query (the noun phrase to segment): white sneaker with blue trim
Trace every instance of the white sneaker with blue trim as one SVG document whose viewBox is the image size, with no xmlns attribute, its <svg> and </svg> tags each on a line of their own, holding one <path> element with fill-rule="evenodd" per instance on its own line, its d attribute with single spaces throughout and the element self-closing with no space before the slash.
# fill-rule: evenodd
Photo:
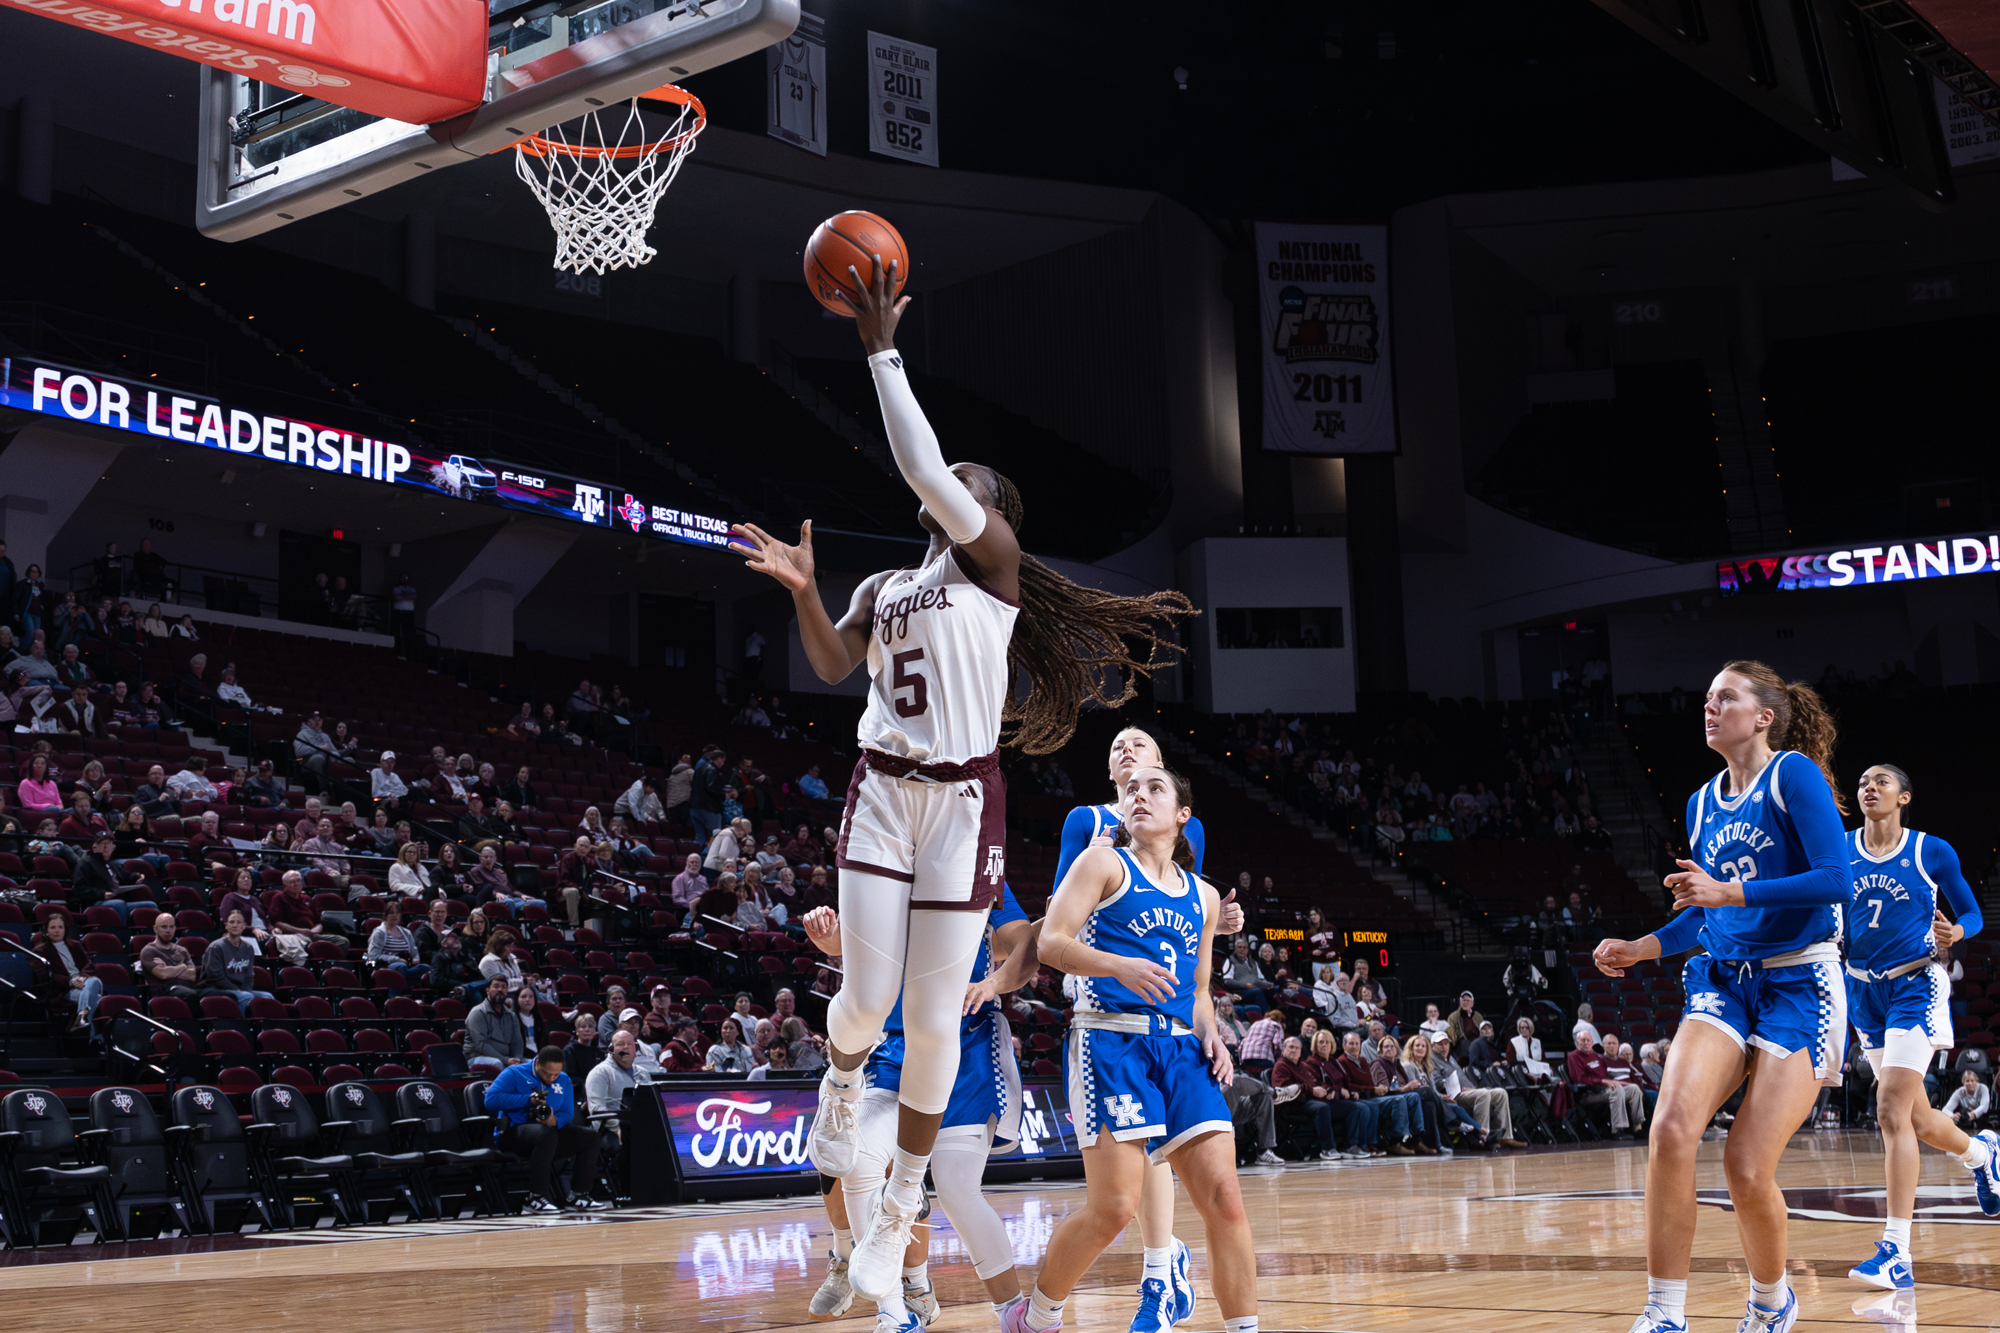
<svg viewBox="0 0 2000 1333">
<path fill-rule="evenodd" d="M 1176 1324 L 1186 1323 L 1191 1317 L 1197 1300 L 1196 1290 L 1191 1278 L 1191 1252 L 1186 1243 L 1175 1237 L 1173 1255 L 1169 1267 L 1168 1285 L 1170 1289 L 1172 1321 Z"/>
<path fill-rule="evenodd" d="M 1759 1305 L 1752 1301 L 1747 1304 L 1746 1313 L 1738 1326 L 1737 1333 L 1790 1333 L 1797 1321 L 1799 1311 L 1796 1293 L 1788 1288 L 1785 1303 L 1782 1308 L 1774 1310 Z"/>
<path fill-rule="evenodd" d="M 1149 1278 L 1141 1282 L 1139 1307 L 1129 1327 L 1129 1333 L 1171 1333 L 1174 1326 L 1171 1294 L 1166 1283 L 1159 1278 Z"/>
<path fill-rule="evenodd" d="M 1975 1141 L 1984 1144 L 1987 1150 L 1985 1166 L 1971 1168 L 1974 1178 L 1976 1195 L 1982 1212 L 1988 1216 L 2000 1216 L 2000 1134 L 1992 1130 L 1986 1130 L 1975 1136 Z"/>
<path fill-rule="evenodd" d="M 1879 1241 L 1875 1255 L 1853 1267 L 1848 1274 L 1852 1278 L 1885 1290 L 1912 1289 L 1915 1285 L 1912 1265 L 1909 1256 L 1898 1246 L 1888 1240 Z"/>
</svg>

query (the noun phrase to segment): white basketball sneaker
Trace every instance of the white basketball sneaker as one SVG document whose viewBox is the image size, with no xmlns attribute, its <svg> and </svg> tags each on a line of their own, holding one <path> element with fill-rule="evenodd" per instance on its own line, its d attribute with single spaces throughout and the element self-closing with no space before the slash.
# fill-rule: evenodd
<svg viewBox="0 0 2000 1333">
<path fill-rule="evenodd" d="M 1757 1305 L 1754 1300 L 1748 1303 L 1745 1316 L 1738 1325 L 1737 1333 L 1790 1333 L 1798 1319 L 1798 1305 L 1796 1293 L 1788 1288 L 1784 1305 L 1775 1310 Z"/>
<path fill-rule="evenodd" d="M 1174 1254 L 1169 1267 L 1172 1319 L 1175 1324 L 1184 1323 L 1191 1318 L 1197 1300 L 1196 1291 L 1190 1274 L 1191 1252 L 1185 1243 L 1176 1237 L 1174 1241 Z"/>
<path fill-rule="evenodd" d="M 1688 1333 L 1688 1325 L 1684 1322 L 1675 1322 L 1642 1313 L 1635 1321 L 1627 1333 Z"/>
<path fill-rule="evenodd" d="M 823 1077 L 818 1106 L 809 1137 L 808 1154 L 818 1173 L 842 1180 L 855 1169 L 857 1122 L 853 1103 L 860 1095 L 864 1085 L 859 1081 L 849 1089 L 842 1089 Z"/>
<path fill-rule="evenodd" d="M 911 1232 L 921 1210 L 923 1200 L 911 1201 L 900 1198 L 898 1189 L 892 1184 L 885 1191 L 864 1236 L 856 1244 L 849 1262 L 849 1281 L 856 1295 L 878 1302 L 900 1291 L 904 1254 L 911 1240 Z"/>
</svg>

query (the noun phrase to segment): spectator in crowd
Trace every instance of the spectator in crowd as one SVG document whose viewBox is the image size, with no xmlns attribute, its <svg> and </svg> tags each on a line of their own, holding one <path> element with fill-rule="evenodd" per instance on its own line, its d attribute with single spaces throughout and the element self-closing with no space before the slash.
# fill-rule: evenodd
<svg viewBox="0 0 2000 1333">
<path fill-rule="evenodd" d="M 396 971 L 415 984 L 427 981 L 430 969 L 420 959 L 420 950 L 416 936 L 401 924 L 401 908 L 392 898 L 383 909 L 380 924 L 371 932 L 364 956 L 365 961 L 377 967 Z"/>
<path fill-rule="evenodd" d="M 488 840 L 501 842 L 506 829 L 495 817 L 487 812 L 484 799 L 476 790 L 467 795 L 467 809 L 458 821 L 458 832 L 461 839 L 468 844 L 475 845 Z"/>
<path fill-rule="evenodd" d="M 0 620 L 11 616 L 13 611 L 13 594 L 18 578 L 15 565 L 7 555 L 7 547 L 5 541 L 0 541 Z M 8 628 L 1 624 L 0 628 Z"/>
<path fill-rule="evenodd" d="M 146 780 L 135 789 L 135 802 L 150 819 L 178 814 L 178 798 L 169 787 L 163 766 L 156 764 L 149 768 Z"/>
<path fill-rule="evenodd" d="M 353 840 L 352 846 L 356 852 L 394 858 L 403 844 L 399 844 L 396 829 L 390 825 L 387 812 L 377 808 L 368 827 L 362 830 Z"/>
<path fill-rule="evenodd" d="M 1573 1037 L 1588 1034 L 1590 1047 L 1601 1048 L 1603 1038 L 1594 1023 L 1594 1012 L 1592 1006 L 1586 1002 L 1578 1005 L 1576 1012 L 1576 1020 L 1573 1030 Z"/>
<path fill-rule="evenodd" d="M 272 713 L 282 713 L 280 708 L 259 706 L 253 703 L 243 686 L 239 682 L 234 666 L 226 666 L 222 671 L 219 683 L 215 686 L 215 697 L 221 701 L 249 711 Z"/>
<path fill-rule="evenodd" d="M 1505 1089 L 1476 1086 L 1469 1073 L 1453 1058 L 1449 1036 L 1441 1036 L 1430 1043 L 1430 1072 L 1432 1084 L 1440 1098 L 1451 1101 L 1465 1113 L 1476 1126 L 1484 1142 L 1508 1149 L 1523 1148 L 1526 1144 L 1514 1136 L 1510 1099 Z M 1490 1024 L 1482 1026 L 1490 1033 Z"/>
<path fill-rule="evenodd" d="M 1413 1089 L 1418 1094 L 1433 1132 L 1433 1146 L 1444 1151 L 1444 1130 L 1455 1127 L 1466 1145 L 1473 1148 L 1485 1148 L 1491 1145 L 1487 1135 L 1467 1109 L 1461 1106 L 1445 1090 L 1457 1086 L 1455 1065 L 1449 1075 L 1437 1062 L 1429 1039 L 1420 1032 L 1411 1036 L 1403 1047 L 1401 1064 L 1406 1080 L 1421 1085 Z"/>
<path fill-rule="evenodd" d="M 288 796 L 285 785 L 275 774 L 273 762 L 267 758 L 259 762 L 253 775 L 246 781 L 243 796 L 244 803 L 256 808 L 282 808 L 287 802 Z"/>
<path fill-rule="evenodd" d="M 1419 1024 L 1419 1032 L 1430 1042 L 1434 1042 L 1440 1037 L 1449 1037 L 1449 1026 L 1440 1015 L 1438 1004 L 1426 1003 L 1426 1018 Z"/>
<path fill-rule="evenodd" d="M 780 1038 L 773 1036 L 761 1051 L 765 1061 L 749 1071 L 747 1079 L 761 1081 L 773 1076 L 782 1077 L 792 1074 L 788 1045 Z"/>
<path fill-rule="evenodd" d="M 306 718 L 293 738 L 293 753 L 298 763 L 323 780 L 328 774 L 328 767 L 333 757 L 333 739 L 324 731 L 322 714 L 315 710 Z"/>
<path fill-rule="evenodd" d="M 638 1086 L 640 1081 L 637 1065 L 639 1046 L 638 1039 L 628 1032 L 615 1031 L 611 1034 L 605 1056 L 591 1068 L 584 1080 L 588 1115 L 615 1144 L 620 1139 L 621 1123 L 617 1118 L 622 1110 L 625 1091 Z M 607 1121 L 598 1118 L 613 1117 Z"/>
<path fill-rule="evenodd" d="M 533 984 L 524 977 L 523 984 L 510 995 L 510 1004 L 522 1031 L 524 1045 L 529 1049 L 538 1049 L 538 1043 L 547 1044 L 551 1038 L 548 1033 L 541 1030 L 538 1021 L 538 1008 L 541 1001 Z"/>
<path fill-rule="evenodd" d="M 454 842 L 446 841 L 437 850 L 436 859 L 429 869 L 433 892 L 442 896 L 461 898 L 465 897 L 464 881 L 471 868 L 460 863 L 458 846 Z"/>
<path fill-rule="evenodd" d="M 1267 1008 L 1270 980 L 1250 953 L 1250 942 L 1247 936 L 1239 935 L 1233 944 L 1231 955 L 1224 965 L 1221 982 L 1224 988 L 1234 994 L 1239 1003 L 1248 1007 Z"/>
<path fill-rule="evenodd" d="M 154 938 L 143 947 L 140 957 L 140 970 L 147 980 L 152 994 L 158 996 L 171 995 L 193 1004 L 199 999 L 196 985 L 200 979 L 200 971 L 186 948 L 175 942 L 177 924 L 173 913 L 161 912 L 154 917 Z"/>
<path fill-rule="evenodd" d="M 409 792 L 408 783 L 396 772 L 397 756 L 393 750 L 383 750 L 379 756 L 376 768 L 370 773 L 370 793 L 378 811 L 386 813 L 400 813 L 406 808 Z"/>
<path fill-rule="evenodd" d="M 245 937 L 257 945 L 261 954 L 264 946 L 271 942 L 273 935 L 265 918 L 262 903 L 257 893 L 255 873 L 247 867 L 241 867 L 227 873 L 228 890 L 217 907 L 224 916 L 231 911 L 242 911 L 247 924 Z"/>
<path fill-rule="evenodd" d="M 1261 1074 L 1273 1066 L 1285 1035 L 1283 1026 L 1276 1016 L 1275 1010 L 1266 1010 L 1259 1018 L 1248 1026 L 1239 1048 L 1241 1067 L 1253 1074 Z"/>
<path fill-rule="evenodd" d="M 564 1070 L 562 1049 L 550 1045 L 537 1051 L 532 1065 L 515 1064 L 502 1071 L 485 1092 L 485 1106 L 498 1122 L 498 1145 L 528 1160 L 531 1194 L 525 1210 L 533 1215 L 602 1207 L 590 1195 L 597 1185 L 600 1136 L 572 1122 L 576 1103 L 573 1086 Z M 556 1161 L 571 1156 L 574 1194 L 565 1200 L 555 1171 Z"/>
<path fill-rule="evenodd" d="M 79 684 L 88 690 L 96 685 L 96 676 L 82 659 L 80 646 L 73 642 L 63 646 L 57 666 L 56 685 L 66 690 Z"/>
<path fill-rule="evenodd" d="M 71 795 L 68 815 L 62 820 L 59 832 L 62 837 L 86 844 L 99 832 L 109 832 L 108 824 L 101 815 L 94 812 L 89 792 L 78 790 Z"/>
<path fill-rule="evenodd" d="M 169 628 L 169 637 L 190 642 L 198 642 L 200 637 L 197 629 L 190 614 L 185 614 Z"/>
<path fill-rule="evenodd" d="M 779 1026 L 780 1037 L 788 1043 L 791 1067 L 801 1073 L 817 1072 L 827 1066 L 824 1039 L 810 1030 L 803 1018 L 795 1015 L 784 1019 Z"/>
<path fill-rule="evenodd" d="M 464 873 L 463 888 L 473 903 L 480 904 L 511 897 L 511 888 L 506 871 L 499 863 L 498 848 L 490 844 L 480 847 L 477 863 Z"/>
<path fill-rule="evenodd" d="M 1603 1056 L 1593 1050 L 1592 1035 L 1580 1025 L 1575 1033 L 1575 1049 L 1568 1054 L 1567 1071 L 1579 1104 L 1585 1107 L 1607 1105 L 1614 1137 L 1636 1137 L 1645 1124 L 1645 1108 L 1642 1090 L 1634 1083 L 1620 1083 L 1612 1077 Z"/>
<path fill-rule="evenodd" d="M 29 563 L 22 577 L 15 582 L 13 589 L 12 613 L 24 641 L 33 641 L 42 626 L 47 590 L 39 564 Z"/>
<path fill-rule="evenodd" d="M 483 978 L 478 968 L 477 950 L 469 949 L 462 933 L 455 930 L 447 933 L 441 939 L 439 948 L 427 960 L 431 969 L 430 982 L 436 990 L 447 993 L 475 985 Z"/>
<path fill-rule="evenodd" d="M 58 671 L 55 663 L 48 658 L 46 641 L 31 634 L 26 641 L 28 645 L 23 652 L 6 663 L 4 671 L 10 678 L 17 673 L 25 675 L 30 683 L 53 685 L 58 683 Z"/>
<path fill-rule="evenodd" d="M 1413 1096 L 1394 1093 L 1392 1087 L 1380 1077 L 1375 1062 L 1363 1052 L 1361 1034 L 1351 1031 L 1346 1037 L 1337 1064 L 1338 1076 L 1342 1085 L 1364 1100 L 1372 1102 L 1378 1118 L 1377 1125 L 1386 1130 L 1388 1138 L 1387 1156 L 1415 1156 L 1417 1151 L 1410 1145 Z M 1376 1139 L 1372 1135 L 1366 1142 L 1373 1143 Z"/>
<path fill-rule="evenodd" d="M 335 836 L 333 819 L 324 816 L 319 819 L 313 836 L 300 847 L 300 851 L 309 854 L 312 867 L 330 876 L 339 887 L 348 887 L 350 883 L 349 864 L 344 854 L 345 849 Z M 349 895 L 352 900 L 366 893 L 366 885 L 355 885 Z"/>
<path fill-rule="evenodd" d="M 322 935 L 323 929 L 312 909 L 304 888 L 303 874 L 296 870 L 287 870 L 282 874 L 280 891 L 270 899 L 267 911 L 267 920 L 272 931 L 282 937 L 300 937 L 308 942 Z"/>
<path fill-rule="evenodd" d="M 1665 1066 L 1671 1043 L 1669 1038 L 1663 1038 L 1657 1043 L 1649 1044 L 1642 1053 L 1640 1067 L 1647 1080 L 1656 1088 L 1663 1083 Z"/>
<path fill-rule="evenodd" d="M 428 903 L 426 920 L 416 927 L 414 933 L 419 961 L 427 963 L 442 949 L 445 937 L 456 934 L 450 923 L 448 900 L 436 897 Z"/>
<path fill-rule="evenodd" d="M 1270 1083 L 1281 1103 L 1292 1103 L 1313 1122 L 1320 1160 L 1332 1160 L 1342 1155 L 1335 1141 L 1333 1099 L 1323 1094 L 1327 1091 L 1317 1080 L 1317 1072 L 1306 1059 L 1301 1037 L 1292 1036 L 1284 1038 L 1278 1059 L 1271 1069 Z"/>
<path fill-rule="evenodd" d="M 207 778 L 207 758 L 201 754 L 192 754 L 184 763 L 183 768 L 168 779 L 168 789 L 179 801 L 202 801 L 213 802 L 219 800 L 220 794 L 215 785 Z"/>
<path fill-rule="evenodd" d="M 1236 1011 L 1233 997 L 1224 992 L 1214 1000 L 1218 1034 L 1240 1067 L 1240 1044 L 1248 1030 Z"/>
<path fill-rule="evenodd" d="M 131 558 L 131 593 L 136 596 L 163 596 L 167 587 L 167 563 L 164 557 L 153 550 L 151 539 L 143 539 L 139 550 Z M 160 608 L 155 604 L 155 613 Z"/>
<path fill-rule="evenodd" d="M 1517 1032 L 1510 1042 L 1513 1062 L 1522 1064 L 1539 1077 L 1546 1077 L 1550 1071 L 1544 1057 L 1542 1044 L 1536 1036 L 1533 1021 L 1525 1017 L 1517 1021 Z"/>
<path fill-rule="evenodd" d="M 1338 1158 L 1363 1158 L 1386 1155 L 1376 1146 L 1380 1117 L 1380 1104 L 1373 1099 L 1372 1083 L 1365 1087 L 1351 1086 L 1342 1067 L 1340 1045 L 1331 1031 L 1324 1029 L 1315 1034 L 1312 1050 L 1306 1061 L 1311 1081 L 1308 1091 L 1318 1100 L 1328 1103 L 1333 1127 L 1345 1140 L 1345 1147 L 1336 1145 L 1333 1155 Z"/>
<path fill-rule="evenodd" d="M 519 961 L 513 956 L 512 947 L 516 936 L 505 930 L 494 930 L 485 953 L 479 964 L 480 973 L 490 981 L 499 980 L 504 983 L 510 995 L 518 991 L 522 984 L 522 971 Z"/>
<path fill-rule="evenodd" d="M 68 920 L 62 913 L 52 913 L 44 923 L 42 932 L 35 940 L 33 946 L 42 974 L 41 994 L 52 1007 L 68 1004 L 74 1007 L 67 1033 L 72 1036 L 90 1029 L 103 992 L 103 982 L 89 970 L 91 966 L 79 942 L 68 940 Z M 101 1038 L 92 1030 L 92 1044 L 101 1044 Z"/>
<path fill-rule="evenodd" d="M 743 1038 L 742 1022 L 734 1014 L 722 1020 L 719 1040 L 708 1048 L 706 1055 L 706 1067 L 710 1072 L 737 1074 L 747 1074 L 754 1065 L 754 1054 Z"/>
<path fill-rule="evenodd" d="M 499 795 L 518 811 L 540 808 L 541 796 L 532 783 L 530 769 L 525 765 L 518 768 L 513 779 L 501 787 Z"/>
<path fill-rule="evenodd" d="M 1478 1034 L 1467 1051 L 1467 1065 L 1475 1071 L 1482 1071 L 1503 1060 L 1502 1054 L 1492 1023 L 1482 1021 L 1478 1030 Z"/>
<path fill-rule="evenodd" d="M 829 800 L 829 791 L 826 784 L 820 775 L 819 765 L 813 763 L 797 782 L 798 789 L 807 797 L 817 800 Z"/>
<path fill-rule="evenodd" d="M 81 738 L 98 738 L 102 733 L 99 710 L 91 700 L 89 686 L 82 682 L 69 687 L 68 697 L 55 708 L 53 715 L 57 732 Z"/>
<path fill-rule="evenodd" d="M 588 834 L 577 836 L 571 849 L 560 858 L 557 869 L 558 881 L 551 904 L 552 909 L 559 902 L 569 924 L 573 928 L 581 924 L 581 901 L 589 883 L 594 876 L 596 858 L 594 841 Z"/>
<path fill-rule="evenodd" d="M 1408 1145 L 1419 1155 L 1436 1155 L 1443 1149 L 1439 1108 L 1427 1082 L 1406 1071 L 1402 1062 L 1400 1046 L 1395 1037 L 1385 1034 L 1378 1038 L 1372 1067 L 1379 1086 L 1386 1086 L 1389 1096 L 1409 1098 L 1410 1116 L 1413 1132 Z M 1423 1137 L 1427 1132 L 1431 1141 L 1427 1143 Z"/>
<path fill-rule="evenodd" d="M 467 1012 L 464 1050 L 469 1067 L 487 1071 L 498 1070 L 520 1064 L 525 1054 L 523 1031 L 509 1000 L 506 979 L 497 975 L 489 978 L 482 1001 Z"/>
<path fill-rule="evenodd" d="M 158 695 L 154 683 L 150 681 L 143 681 L 124 707 L 114 714 L 121 726 L 138 728 L 157 727 L 163 722 L 165 704 Z"/>
<path fill-rule="evenodd" d="M 1448 1020 L 1447 1034 L 1455 1047 L 1466 1048 L 1477 1035 L 1485 1017 L 1475 1008 L 1475 998 L 1472 992 L 1465 990 L 1459 995 L 1458 1006 Z"/>
<path fill-rule="evenodd" d="M 475 906 L 470 911 L 467 919 L 459 932 L 466 942 L 468 951 L 475 957 L 475 966 L 483 960 L 492 938 L 492 932 L 487 914 L 482 908 Z"/>
<path fill-rule="evenodd" d="M 24 775 L 17 784 L 16 799 L 23 813 L 31 816 L 62 811 L 65 803 L 58 781 L 60 774 L 53 766 L 47 753 L 35 753 L 30 758 Z"/>
<path fill-rule="evenodd" d="M 626 818 L 636 824 L 659 823 L 665 820 L 665 808 L 658 794 L 654 780 L 650 775 L 643 775 L 619 796 L 614 806 L 614 814 Z"/>
<path fill-rule="evenodd" d="M 708 841 L 722 824 L 723 794 L 729 784 L 725 768 L 726 756 L 719 748 L 711 747 L 704 751 L 703 761 L 692 772 L 688 821 L 702 840 Z"/>
<path fill-rule="evenodd" d="M 1991 1091 L 1982 1083 L 1974 1070 L 1966 1069 L 1961 1074 L 1959 1087 L 1954 1090 L 1942 1109 L 1957 1127 L 1970 1134 L 1992 1109 Z"/>
<path fill-rule="evenodd" d="M 244 938 L 249 923 L 241 910 L 228 911 L 224 919 L 224 934 L 207 946 L 202 955 L 200 977 L 202 989 L 227 994 L 234 998 L 240 1011 L 247 1013 L 251 1002 L 256 999 L 275 999 L 271 993 L 254 989 L 258 952 L 254 943 Z"/>
</svg>

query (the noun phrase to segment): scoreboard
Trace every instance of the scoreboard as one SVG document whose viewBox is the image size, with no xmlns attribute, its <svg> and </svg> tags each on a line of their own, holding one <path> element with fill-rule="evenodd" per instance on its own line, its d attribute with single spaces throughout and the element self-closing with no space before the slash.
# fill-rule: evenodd
<svg viewBox="0 0 2000 1333">
<path fill-rule="evenodd" d="M 1373 973 L 1382 974 L 1394 971 L 1396 948 L 1390 931 L 1354 929 L 1338 931 L 1342 944 L 1340 952 L 1342 960 L 1348 964 L 1359 958 L 1367 961 Z M 1306 933 L 1303 927 L 1275 926 L 1256 930 L 1262 940 L 1277 945 L 1305 945 Z"/>
</svg>

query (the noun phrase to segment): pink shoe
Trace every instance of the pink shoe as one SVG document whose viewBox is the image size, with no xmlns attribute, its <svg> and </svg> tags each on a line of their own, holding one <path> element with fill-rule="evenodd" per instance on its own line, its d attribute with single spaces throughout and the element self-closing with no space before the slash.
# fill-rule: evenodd
<svg viewBox="0 0 2000 1333">
<path fill-rule="evenodd" d="M 1060 1333 L 1061 1323 L 1057 1323 L 1044 1330 L 1031 1330 L 1027 1322 L 1027 1318 L 1030 1302 L 1024 1299 L 1008 1307 L 1001 1317 L 1000 1322 L 1002 1333 Z"/>
</svg>

